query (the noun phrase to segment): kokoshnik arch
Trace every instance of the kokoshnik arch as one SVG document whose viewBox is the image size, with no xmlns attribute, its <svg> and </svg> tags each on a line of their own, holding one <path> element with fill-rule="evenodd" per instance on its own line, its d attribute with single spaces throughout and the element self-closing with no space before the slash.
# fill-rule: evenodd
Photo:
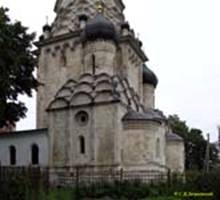
<svg viewBox="0 0 220 200">
<path fill-rule="evenodd" d="M 8 149 L 12 144 L 16 151 L 17 165 L 27 165 L 31 163 L 31 156 L 26 159 L 19 160 L 19 154 L 23 152 L 31 155 L 31 149 L 39 154 L 39 158 L 32 158 L 32 162 L 37 162 L 42 166 L 58 167 L 67 166 L 91 166 L 95 167 L 108 166 L 130 170 L 157 170 L 162 172 L 168 170 L 184 172 L 184 142 L 180 137 L 173 133 L 163 112 L 155 108 L 155 92 L 158 82 L 156 75 L 145 63 L 149 60 L 142 48 L 142 43 L 135 35 L 134 31 L 125 19 L 123 12 L 125 6 L 121 0 L 107 0 L 103 1 L 87 0 L 57 0 L 55 7 L 56 17 L 51 26 L 47 24 L 43 28 L 43 34 L 36 44 L 38 48 L 38 80 L 42 83 L 38 90 L 37 97 L 37 130 L 1 135 L 0 140 L 5 145 L 0 150 L 0 157 L 2 165 L 10 165 L 10 159 L 4 154 L 2 149 Z M 20 146 L 23 140 L 27 141 L 28 148 Z M 25 152 L 22 148 L 30 149 Z"/>
</svg>

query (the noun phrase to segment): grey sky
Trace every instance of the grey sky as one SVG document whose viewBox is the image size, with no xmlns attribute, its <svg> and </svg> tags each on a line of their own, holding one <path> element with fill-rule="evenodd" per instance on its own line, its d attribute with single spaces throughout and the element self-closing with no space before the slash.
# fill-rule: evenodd
<svg viewBox="0 0 220 200">
<path fill-rule="evenodd" d="M 210 132 L 212 141 L 217 139 L 217 131 L 216 127 L 220 122 L 220 83 L 219 79 L 220 75 L 220 28 L 219 24 L 220 14 L 219 10 L 220 4 L 220 0 L 140 0 L 136 1 L 132 0 L 124 0 L 126 7 L 125 14 L 135 32 L 140 34 L 140 38 L 143 42 L 145 51 L 150 59 L 149 66 L 155 71 L 159 78 L 159 83 L 156 96 L 156 107 L 162 110 L 167 114 L 178 114 L 182 119 L 186 120 L 189 126 L 202 129 L 205 133 Z M 46 23 L 46 15 L 51 23 L 54 17 L 53 8 L 56 0 L 21 0 L 17 1 L 13 0 L 0 0 L 0 5 L 7 6 L 10 10 L 10 16 L 21 21 L 32 30 L 40 34 L 42 25 Z M 18 129 L 24 129 L 35 128 L 35 99 L 29 99 L 22 97 L 29 105 L 28 118 L 18 124 Z"/>
</svg>

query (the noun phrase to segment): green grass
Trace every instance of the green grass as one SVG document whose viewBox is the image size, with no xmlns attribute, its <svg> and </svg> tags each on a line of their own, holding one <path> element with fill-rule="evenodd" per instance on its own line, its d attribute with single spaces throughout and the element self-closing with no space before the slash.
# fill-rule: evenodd
<svg viewBox="0 0 220 200">
<path fill-rule="evenodd" d="M 63 190 L 62 191 L 58 191 L 52 192 L 49 193 L 47 198 L 49 199 L 47 200 L 59 200 L 57 199 L 62 200 L 70 200 L 72 199 L 72 195 L 71 191 L 65 190 L 67 191 Z"/>
</svg>

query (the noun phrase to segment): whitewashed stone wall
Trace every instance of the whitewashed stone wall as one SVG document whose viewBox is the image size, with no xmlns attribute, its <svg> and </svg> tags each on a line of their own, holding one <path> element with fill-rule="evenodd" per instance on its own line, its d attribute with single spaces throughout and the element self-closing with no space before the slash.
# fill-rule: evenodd
<svg viewBox="0 0 220 200">
<path fill-rule="evenodd" d="M 118 163 L 120 152 L 118 142 L 118 136 L 121 132 L 118 132 L 118 121 L 120 121 L 117 117 L 117 104 L 110 104 L 106 105 L 99 105 L 92 107 L 86 106 L 68 110 L 62 110 L 50 111 L 49 117 L 50 119 L 49 127 L 50 137 L 50 166 L 64 166 L 71 165 L 69 166 L 80 165 L 90 165 L 94 164 L 99 165 L 113 165 L 114 163 Z M 88 115 L 88 122 L 82 125 L 77 121 L 76 117 L 78 112 L 86 112 Z M 81 154 L 79 150 L 79 137 L 82 136 L 85 138 L 85 153 Z"/>
<path fill-rule="evenodd" d="M 184 146 L 184 142 L 178 141 L 168 141 L 166 145 L 166 165 L 172 170 L 170 171 L 180 172 L 184 172 L 185 168 L 185 159 Z"/>
<path fill-rule="evenodd" d="M 118 104 L 108 104 L 110 105 L 97 106 L 95 109 L 94 115 L 95 125 L 95 159 L 97 164 L 100 165 L 106 164 L 109 165 L 113 165 L 117 163 L 119 155 L 119 151 L 117 143 L 118 139 L 118 135 L 121 133 L 118 130 L 118 124 L 117 122 L 121 120 L 117 118 L 118 108 Z"/>
<path fill-rule="evenodd" d="M 143 77 L 142 73 L 143 73 L 141 66 L 142 63 L 144 62 L 134 50 L 128 43 L 124 43 L 120 45 L 121 51 L 122 64 L 118 67 L 122 68 L 121 71 L 122 71 L 122 75 L 127 78 L 132 86 L 138 94 L 140 97 L 142 102 L 143 96 L 142 98 L 143 92 L 143 82 L 142 77 Z"/>
<path fill-rule="evenodd" d="M 143 84 L 143 101 L 144 99 L 143 103 L 146 109 L 153 108 L 155 108 L 155 89 L 153 85 L 148 84 L 144 83 L 146 84 Z"/>
<path fill-rule="evenodd" d="M 84 48 L 77 37 L 74 38 L 51 44 L 45 46 L 40 49 L 39 61 L 38 78 L 39 82 L 43 84 L 38 88 L 37 101 L 37 128 L 48 128 L 48 116 L 46 110 L 56 94 L 59 88 L 69 79 L 78 80 L 83 73 L 92 72 L 92 54 L 94 53 L 96 60 L 96 73 L 103 73 L 105 72 L 111 75 L 119 75 L 127 78 L 134 89 L 140 97 L 142 103 L 143 95 L 142 68 L 140 67 L 142 62 L 137 53 L 132 48 L 130 45 L 121 45 L 122 51 L 116 51 L 116 47 L 114 43 L 110 42 L 99 41 L 87 44 Z"/>
<path fill-rule="evenodd" d="M 83 63 L 82 57 L 83 59 L 82 45 L 76 42 L 77 38 L 72 39 L 61 41 L 63 42 L 56 42 L 52 44 L 49 44 L 41 48 L 40 49 L 39 61 L 38 66 L 39 66 L 38 71 L 38 81 L 43 84 L 38 88 L 37 101 L 37 128 L 44 128 L 48 127 L 48 118 L 46 110 L 56 94 L 58 90 L 67 80 L 72 79 L 77 80 L 82 73 L 84 68 L 82 63 Z"/>
<path fill-rule="evenodd" d="M 115 55 L 116 57 L 116 46 L 113 42 L 109 41 L 97 40 L 99 41 L 91 42 L 87 43 L 84 49 L 84 65 L 86 70 L 84 71 L 87 72 L 92 73 L 92 68 L 94 63 L 96 67 L 96 69 L 95 73 L 97 74 L 102 73 L 107 73 L 110 75 L 116 74 L 114 72 L 114 70 L 116 62 Z M 95 63 L 92 62 L 92 55 L 96 56 L 95 57 Z"/>
<path fill-rule="evenodd" d="M 10 166 L 10 155 L 9 148 L 12 144 L 16 149 L 16 165 L 14 166 L 27 166 L 31 165 L 32 160 L 31 155 L 31 148 L 33 144 L 36 144 L 39 148 L 39 165 L 42 166 L 48 166 L 48 134 L 46 130 L 33 130 L 29 131 L 21 131 L 9 134 L 0 135 L 0 162 L 2 166 Z"/>
<path fill-rule="evenodd" d="M 132 121 L 134 122 L 125 122 L 124 124 L 123 141 L 122 146 L 123 144 L 123 149 L 122 162 L 125 167 L 129 169 L 133 167 L 138 168 L 141 170 L 148 170 L 150 165 L 154 164 L 153 165 L 161 170 L 165 170 L 166 161 L 165 142 L 165 132 L 164 125 L 156 122 L 146 121 L 138 122 Z M 159 156 L 156 155 L 157 148 L 156 145 L 157 139 L 159 139 Z"/>
<path fill-rule="evenodd" d="M 59 0 L 55 9 L 57 16 L 53 25 L 50 37 L 43 41 L 39 47 L 39 64 L 38 75 L 39 81 L 43 84 L 39 87 L 37 99 L 37 127 L 42 128 L 49 127 L 49 162 L 50 166 L 93 165 L 112 165 L 117 164 L 122 166 L 126 169 L 165 170 L 166 166 L 175 169 L 183 169 L 184 164 L 184 148 L 183 143 L 173 144 L 165 141 L 166 137 L 167 125 L 163 123 L 148 121 L 135 121 L 123 123 L 122 118 L 127 111 L 128 106 L 132 109 L 142 113 L 144 108 L 140 105 L 136 105 L 132 98 L 138 98 L 139 104 L 143 103 L 146 108 L 154 108 L 154 89 L 152 85 L 143 84 L 143 73 L 142 64 L 148 60 L 132 30 L 120 37 L 116 44 L 109 41 L 99 41 L 85 43 L 81 41 L 80 33 L 81 29 L 78 18 L 80 14 L 85 14 L 91 19 L 97 14 L 97 10 L 95 6 L 95 1 L 67 1 L 63 5 L 61 0 Z M 81 95 L 77 94 L 68 105 L 64 97 L 49 113 L 46 110 L 58 91 L 70 78 L 74 84 L 79 80 L 81 75 L 85 73 L 92 72 L 92 57 L 93 53 L 95 56 L 96 73 L 106 73 L 110 75 L 118 75 L 128 80 L 129 84 L 123 83 L 129 87 L 128 99 L 124 98 L 124 103 L 112 103 L 110 99 L 105 105 L 102 100 L 108 98 L 102 95 L 95 103 L 90 101 L 92 97 L 82 92 L 90 92 L 91 88 L 82 83 L 77 86 L 76 91 L 81 91 Z M 120 36 L 120 24 L 125 20 L 122 12 L 124 8 L 121 1 L 108 0 L 104 1 L 105 5 L 105 9 L 103 15 L 113 22 Z M 76 121 L 76 114 L 81 111 L 88 113 L 88 122 L 83 125 Z M 80 153 L 79 137 L 83 136 L 85 140 L 85 153 Z M 101 89 L 107 89 L 102 84 Z M 129 89 L 131 88 L 135 89 L 133 93 Z M 159 154 L 156 152 L 159 144 Z"/>
<path fill-rule="evenodd" d="M 68 162 L 68 154 L 67 150 L 69 149 L 69 153 L 70 151 L 69 147 L 68 149 L 69 139 L 70 139 L 67 134 L 68 134 L 67 129 L 68 131 L 68 119 L 67 114 L 68 116 L 68 111 L 63 110 L 59 110 L 59 112 L 54 110 L 53 115 L 49 115 L 49 130 L 48 128 L 49 134 L 49 151 L 50 153 L 49 158 L 49 162 L 50 166 L 55 166 L 59 167 L 66 166 Z"/>
</svg>

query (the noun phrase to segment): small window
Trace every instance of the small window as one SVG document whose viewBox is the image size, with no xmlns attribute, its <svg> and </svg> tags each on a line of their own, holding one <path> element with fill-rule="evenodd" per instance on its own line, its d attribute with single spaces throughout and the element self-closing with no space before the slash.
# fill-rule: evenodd
<svg viewBox="0 0 220 200">
<path fill-rule="evenodd" d="M 77 113 L 76 116 L 76 120 L 79 124 L 79 125 L 83 126 L 87 125 L 88 121 L 88 117 L 89 118 L 87 113 L 85 111 L 81 111 Z"/>
<path fill-rule="evenodd" d="M 160 156 L 160 141 L 159 137 L 156 141 L 156 157 L 159 158 Z"/>
<path fill-rule="evenodd" d="M 80 153 L 82 154 L 85 154 L 85 138 L 82 136 L 79 137 Z"/>
<path fill-rule="evenodd" d="M 9 147 L 10 155 L 10 165 L 16 165 L 16 150 L 15 146 L 11 146 Z"/>
<path fill-rule="evenodd" d="M 33 144 L 31 148 L 32 163 L 32 165 L 38 165 L 39 163 L 39 150 L 38 145 L 34 144 Z"/>
</svg>

